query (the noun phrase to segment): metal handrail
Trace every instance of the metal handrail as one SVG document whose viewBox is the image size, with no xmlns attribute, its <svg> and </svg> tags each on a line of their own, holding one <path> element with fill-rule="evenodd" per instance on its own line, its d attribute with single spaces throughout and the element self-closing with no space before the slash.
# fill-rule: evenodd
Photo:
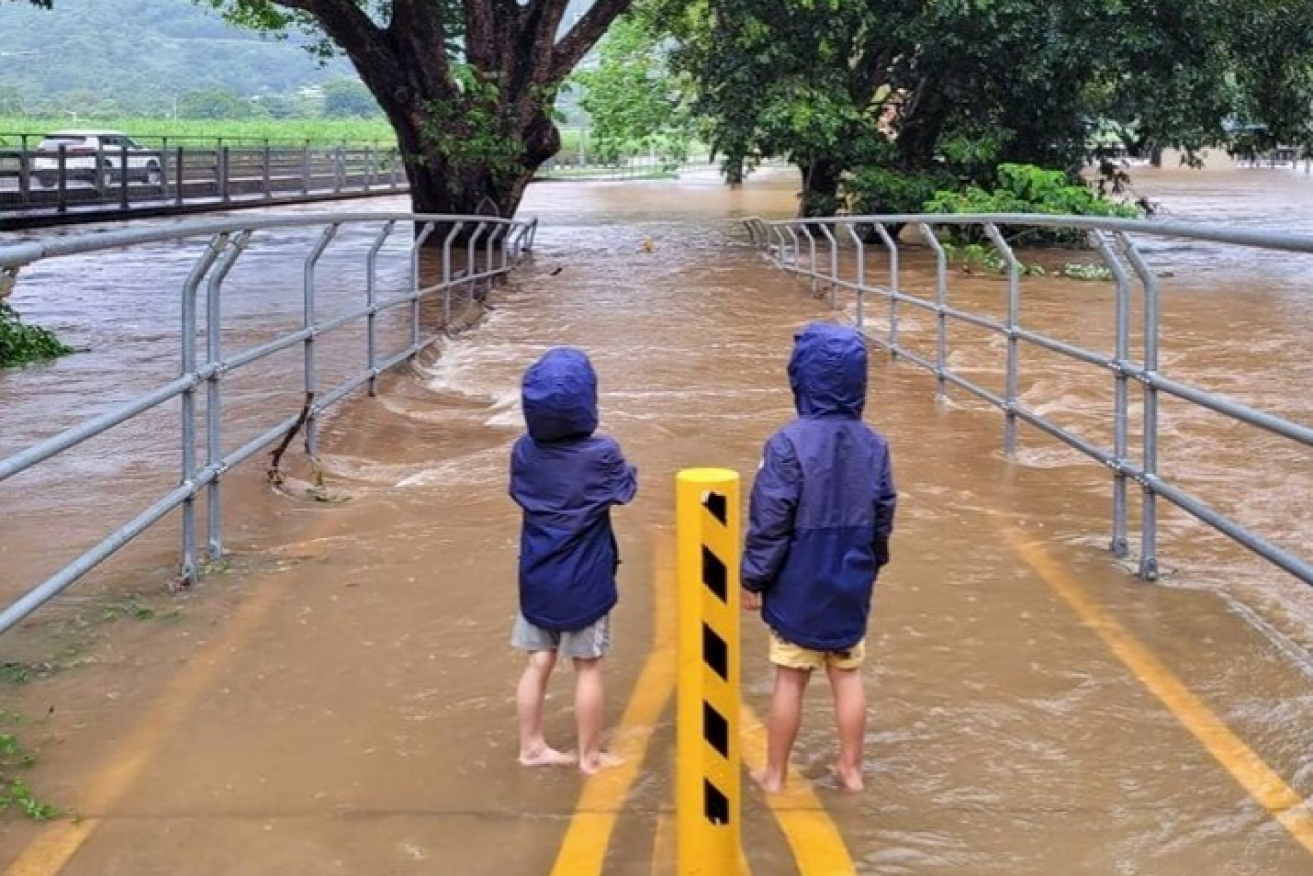
<svg viewBox="0 0 1313 876">
<path fill-rule="evenodd" d="M 207 548 L 211 560 L 223 554 L 222 482 L 226 473 L 281 439 L 290 441 L 295 431 L 304 428 L 308 454 L 314 461 L 319 417 L 329 408 L 365 386 L 373 396 L 378 376 L 413 357 L 446 329 L 455 290 L 474 289 L 512 270 L 534 243 L 538 220 L 509 220 L 479 216 L 350 213 L 192 222 L 161 229 L 125 230 L 0 246 L 0 271 L 12 278 L 34 262 L 74 255 L 100 253 L 146 244 L 200 239 L 206 243 L 183 284 L 180 333 L 181 366 L 176 377 L 120 406 L 80 423 L 0 461 L 0 482 L 44 463 L 110 429 L 180 398 L 182 459 L 179 485 L 0 612 L 0 633 L 4 633 L 178 508 L 182 509 L 181 579 L 194 580 L 198 567 L 196 499 L 204 493 L 207 501 Z M 263 230 L 288 228 L 322 229 L 304 262 L 303 326 L 250 349 L 226 353 L 221 350 L 223 284 L 251 242 Z M 304 349 L 305 406 L 233 452 L 223 454 L 223 379 L 233 371 L 300 344 Z M 315 311 L 315 268 L 343 226 L 379 226 L 366 256 L 365 306 L 323 321 Z M 363 320 L 366 324 L 367 366 L 332 387 L 319 387 L 316 338 Z M 410 249 L 410 279 L 405 293 L 382 299 L 378 298 L 377 255 L 400 223 L 411 223 L 416 230 Z M 405 348 L 381 359 L 377 335 L 377 315 L 402 306 L 410 309 L 410 330 Z M 494 229 L 482 269 L 471 256 L 463 271 L 453 271 L 451 252 L 463 229 L 472 229 L 469 247 L 486 229 Z M 442 236 L 442 275 L 438 282 L 424 287 L 419 276 L 419 250 L 438 228 L 451 229 Z M 422 331 L 419 302 L 441 294 L 445 319 L 441 330 Z M 196 392 L 205 391 L 204 460 L 198 457 Z M 198 351 L 197 334 L 201 302 L 205 307 L 205 347 Z"/>
<path fill-rule="evenodd" d="M 1158 576 L 1157 537 L 1157 499 L 1162 498 L 1306 583 L 1313 584 L 1313 564 L 1250 530 L 1164 478 L 1158 472 L 1160 392 L 1312 448 L 1313 428 L 1168 377 L 1159 372 L 1160 324 L 1158 282 L 1136 241 L 1141 238 L 1182 239 L 1274 251 L 1313 254 L 1313 236 L 1283 232 L 1223 229 L 1195 224 L 1092 217 L 1020 214 L 895 214 L 867 216 L 843 216 L 768 221 L 755 217 L 744 220 L 750 239 L 783 269 L 817 285 L 829 284 L 833 296 L 841 288 L 855 294 L 855 323 L 876 345 L 936 375 L 940 396 L 952 385 L 1004 412 L 1004 450 L 1010 457 L 1015 451 L 1017 422 L 1024 422 L 1106 466 L 1114 476 L 1111 550 L 1119 557 L 1128 556 L 1128 487 L 1132 481 L 1141 487 L 1141 539 L 1138 575 L 1151 581 Z M 1110 272 L 1116 291 L 1115 351 L 1111 354 L 1090 350 L 1026 328 L 1020 324 L 1021 267 L 999 228 L 1005 226 L 1083 231 Z M 1109 371 L 1115 380 L 1113 448 L 1104 448 L 1024 407 L 1017 398 L 1021 342 Z M 949 305 L 946 255 L 935 231 L 936 227 L 979 227 L 1002 259 L 1008 280 L 1007 315 L 1003 322 Z M 947 362 L 948 322 L 966 323 L 1006 338 L 1005 390 L 1002 396 L 952 371 Z M 886 228 L 890 225 L 914 226 L 935 256 L 936 294 L 934 302 L 901 291 L 898 276 L 898 246 Z M 936 354 L 933 362 L 904 347 L 899 341 L 897 309 L 900 302 L 936 314 Z M 857 229 L 874 228 L 890 256 L 890 278 L 886 286 L 866 282 L 865 243 Z M 1129 382 L 1139 382 L 1143 391 L 1141 459 L 1133 461 L 1129 444 Z M 870 293 L 889 299 L 888 333 L 881 337 L 866 330 L 865 298 Z M 1143 352 L 1139 362 L 1131 359 L 1131 282 L 1139 286 L 1143 305 Z M 846 235 L 831 232 L 846 228 L 854 253 L 857 281 L 840 277 L 838 244 Z M 817 259 L 814 249 L 816 228 L 833 244 L 827 258 Z M 811 242 L 809 261 L 800 256 L 800 236 Z"/>
</svg>

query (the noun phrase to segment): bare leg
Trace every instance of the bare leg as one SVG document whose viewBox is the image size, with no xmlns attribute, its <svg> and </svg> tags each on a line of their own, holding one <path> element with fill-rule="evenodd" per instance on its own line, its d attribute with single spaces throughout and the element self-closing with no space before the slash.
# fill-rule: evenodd
<svg viewBox="0 0 1313 876">
<path fill-rule="evenodd" d="M 866 721 L 866 704 L 864 679 L 859 669 L 841 669 L 828 665 L 827 671 L 834 698 L 835 716 L 840 743 L 840 752 L 835 768 L 835 774 L 842 789 L 853 793 L 862 791 L 864 787 L 862 771 L 863 763 L 863 749 Z"/>
<path fill-rule="evenodd" d="M 771 702 L 768 725 L 767 766 L 755 778 L 766 793 L 779 793 L 784 787 L 792 749 L 801 726 L 803 698 L 812 670 L 776 666 L 776 678 Z"/>
<path fill-rule="evenodd" d="M 519 762 L 526 766 L 537 766 L 574 763 L 574 756 L 554 750 L 546 743 L 543 732 L 543 708 L 547 685 L 556 662 L 556 653 L 551 651 L 531 652 L 517 688 L 516 703 L 520 737 Z"/>
<path fill-rule="evenodd" d="M 578 735 L 579 765 L 582 772 L 592 774 L 606 767 L 615 765 L 619 761 L 601 750 L 601 735 L 603 719 L 603 682 L 601 658 L 593 659 L 583 659 L 575 658 L 576 683 L 575 710 Z"/>
</svg>

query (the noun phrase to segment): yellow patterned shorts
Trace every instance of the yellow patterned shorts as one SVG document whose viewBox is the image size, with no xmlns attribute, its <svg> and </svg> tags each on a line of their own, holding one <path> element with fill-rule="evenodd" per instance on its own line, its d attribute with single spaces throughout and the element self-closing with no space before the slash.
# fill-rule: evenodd
<svg viewBox="0 0 1313 876">
<path fill-rule="evenodd" d="M 863 664 L 865 655 L 865 643 L 864 639 L 851 648 L 843 651 L 823 651 L 807 649 L 787 641 L 772 630 L 770 634 L 770 644 L 769 659 L 772 664 L 786 668 L 806 670 L 820 669 L 828 665 L 841 670 L 857 669 Z"/>
</svg>

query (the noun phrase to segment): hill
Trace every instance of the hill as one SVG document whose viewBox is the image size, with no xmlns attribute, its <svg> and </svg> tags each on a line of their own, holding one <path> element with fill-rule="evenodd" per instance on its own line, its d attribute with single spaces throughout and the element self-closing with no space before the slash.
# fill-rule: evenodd
<svg viewBox="0 0 1313 876">
<path fill-rule="evenodd" d="M 102 113 L 171 115 L 177 99 L 186 93 L 224 88 L 244 97 L 296 93 L 299 89 L 354 75 L 348 62 L 337 58 L 324 64 L 303 48 L 304 38 L 277 39 L 229 26 L 212 9 L 184 0 L 58 0 L 54 10 L 40 10 L 27 3 L 0 2 L 0 86 L 23 101 L 27 112 L 69 112 L 68 105 L 99 108 Z"/>
</svg>

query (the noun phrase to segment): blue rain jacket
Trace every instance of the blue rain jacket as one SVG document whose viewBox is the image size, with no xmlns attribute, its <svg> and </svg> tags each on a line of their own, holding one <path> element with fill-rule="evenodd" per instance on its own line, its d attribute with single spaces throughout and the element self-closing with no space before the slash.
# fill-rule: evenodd
<svg viewBox="0 0 1313 876">
<path fill-rule="evenodd" d="M 854 647 L 865 635 L 873 588 L 879 569 L 889 561 L 889 544 L 896 502 L 887 441 L 861 421 L 867 386 L 867 354 L 864 339 L 853 329 L 827 324 L 812 324 L 797 336 L 788 371 L 799 417 L 769 438 L 751 496 L 749 529 L 742 566 L 743 587 L 763 594 L 763 618 L 781 637 L 797 645 L 815 650 L 839 651 Z"/>
<path fill-rule="evenodd" d="M 607 614 L 617 602 L 616 574 L 619 558 L 608 509 L 631 501 L 637 490 L 636 469 L 625 461 L 618 443 L 613 438 L 593 435 L 598 425 L 597 377 L 585 353 L 575 348 L 554 348 L 528 369 L 522 383 L 522 406 L 528 430 L 513 446 L 510 479 L 510 495 L 523 510 L 519 571 L 520 608 L 525 618 L 532 624 L 551 631 L 581 630 Z"/>
</svg>

